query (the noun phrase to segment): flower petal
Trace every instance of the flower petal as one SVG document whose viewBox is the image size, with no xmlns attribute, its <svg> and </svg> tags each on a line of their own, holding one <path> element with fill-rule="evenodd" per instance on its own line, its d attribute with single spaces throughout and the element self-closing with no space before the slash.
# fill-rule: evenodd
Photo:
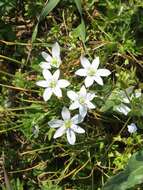
<svg viewBox="0 0 143 190">
<path fill-rule="evenodd" d="M 80 105 L 78 101 L 73 102 L 70 106 L 69 109 L 72 110 L 79 108 Z"/>
<path fill-rule="evenodd" d="M 88 76 L 88 78 L 87 76 L 85 80 L 84 83 L 85 81 L 85 86 L 88 87 L 89 87 L 93 84 L 94 80 L 93 77 Z"/>
<path fill-rule="evenodd" d="M 125 92 L 122 93 L 125 93 L 125 96 L 126 94 L 129 96 L 133 93 L 133 90 L 134 90 L 134 86 L 132 86 L 126 89 L 125 89 Z M 125 92 L 126 92 L 126 93 Z"/>
<path fill-rule="evenodd" d="M 73 91 L 69 91 L 68 90 L 67 95 L 71 100 L 75 101 L 78 97 L 77 93 L 76 93 Z"/>
<path fill-rule="evenodd" d="M 142 95 L 141 90 L 142 89 L 137 89 L 139 90 L 135 90 L 134 97 L 137 98 L 138 98 Z"/>
<path fill-rule="evenodd" d="M 83 67 L 86 68 L 90 67 L 90 65 L 91 65 L 89 61 L 86 57 L 82 56 L 81 56 L 80 60 Z"/>
<path fill-rule="evenodd" d="M 127 115 L 131 110 L 129 107 L 123 104 L 122 104 L 116 108 L 116 110 L 124 114 L 125 115 Z"/>
<path fill-rule="evenodd" d="M 62 92 L 60 88 L 58 87 L 57 87 L 53 89 L 53 93 L 58 97 L 60 97 L 58 98 L 62 97 Z"/>
<path fill-rule="evenodd" d="M 95 105 L 89 101 L 87 101 L 87 107 L 90 109 L 95 109 Z"/>
<path fill-rule="evenodd" d="M 82 133 L 80 134 L 85 133 L 85 130 L 79 126 L 78 125 L 74 125 L 74 123 L 71 128 L 74 132 L 78 133 Z"/>
<path fill-rule="evenodd" d="M 51 88 L 46 88 L 43 94 L 43 98 L 45 102 L 46 101 L 50 99 L 52 94 L 52 92 Z"/>
<path fill-rule="evenodd" d="M 64 79 L 60 79 L 59 81 L 58 79 L 58 86 L 61 88 L 65 88 L 71 84 L 66 80 Z"/>
<path fill-rule="evenodd" d="M 82 122 L 83 121 L 83 117 L 80 115 L 79 114 L 75 115 L 75 116 L 71 118 L 71 121 L 74 123 L 72 124 L 77 124 Z"/>
<path fill-rule="evenodd" d="M 49 62 L 41 62 L 40 65 L 41 68 L 44 69 L 51 69 L 51 66 Z"/>
<path fill-rule="evenodd" d="M 59 137 L 60 137 L 65 133 L 66 129 L 63 125 L 62 127 L 61 127 L 58 129 L 57 130 L 55 133 L 53 138 L 55 139 Z"/>
<path fill-rule="evenodd" d="M 80 105 L 79 110 L 80 115 L 83 117 L 85 117 L 87 113 L 87 107 L 83 105 Z"/>
<path fill-rule="evenodd" d="M 60 47 L 58 43 L 57 42 L 53 45 L 52 50 L 52 56 L 56 58 L 59 58 L 60 56 Z"/>
<path fill-rule="evenodd" d="M 126 104 L 130 103 L 130 101 L 128 97 L 123 97 L 122 100 L 123 103 L 128 103 Z"/>
<path fill-rule="evenodd" d="M 36 84 L 37 85 L 41 87 L 48 87 L 48 85 L 47 81 L 43 80 L 39 81 L 37 81 Z"/>
<path fill-rule="evenodd" d="M 53 75 L 54 80 L 56 80 L 56 82 L 59 78 L 60 74 L 60 70 L 59 69 L 55 71 Z"/>
<path fill-rule="evenodd" d="M 51 55 L 47 54 L 49 53 L 43 52 L 41 53 L 43 58 L 48 62 L 51 62 L 52 58 Z"/>
<path fill-rule="evenodd" d="M 90 101 L 97 96 L 93 93 L 87 93 L 87 99 Z"/>
<path fill-rule="evenodd" d="M 102 76 L 108 76 L 112 73 L 107 69 L 98 69 L 96 73 L 97 75 Z"/>
<path fill-rule="evenodd" d="M 54 120 L 49 121 L 48 124 L 51 128 L 57 128 L 63 126 L 64 122 L 63 120 L 54 119 Z"/>
<path fill-rule="evenodd" d="M 94 79 L 99 85 L 103 85 L 103 81 L 101 77 L 99 76 L 95 76 Z"/>
<path fill-rule="evenodd" d="M 99 57 L 97 57 L 93 60 L 92 65 L 95 70 L 99 69 L 98 68 L 100 63 Z"/>
<path fill-rule="evenodd" d="M 45 68 L 42 73 L 43 73 L 44 78 L 48 81 L 52 79 L 52 75 L 50 71 L 49 70 L 45 70 Z"/>
<path fill-rule="evenodd" d="M 75 74 L 81 76 L 86 76 L 86 70 L 84 69 L 80 69 L 76 71 Z"/>
<path fill-rule="evenodd" d="M 74 145 L 76 140 L 76 137 L 74 132 L 69 128 L 69 130 L 68 128 L 66 133 L 67 135 L 67 139 L 69 143 L 69 144 Z"/>
<path fill-rule="evenodd" d="M 79 94 L 84 97 L 86 96 L 87 92 L 85 86 L 83 85 L 80 90 Z"/>
<path fill-rule="evenodd" d="M 64 107 L 63 107 L 62 111 L 61 115 L 62 113 L 62 117 L 65 121 L 66 120 L 70 119 L 71 116 L 69 111 L 68 108 Z"/>
</svg>

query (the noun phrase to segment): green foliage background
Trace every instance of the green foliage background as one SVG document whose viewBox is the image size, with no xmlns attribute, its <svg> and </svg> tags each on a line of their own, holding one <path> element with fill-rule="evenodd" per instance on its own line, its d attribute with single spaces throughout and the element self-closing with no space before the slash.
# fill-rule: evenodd
<svg viewBox="0 0 143 190">
<path fill-rule="evenodd" d="M 135 99 L 131 102 L 131 106 L 132 110 L 127 117 L 115 111 L 116 106 L 120 104 L 122 100 L 117 92 L 124 90 L 133 85 L 135 89 L 143 89 L 143 4 L 142 0 L 91 0 L 75 1 L 71 0 L 49 1 L 49 3 L 43 0 L 12 0 L 1 0 L 0 5 L 0 113 L 0 184 L 1 189 L 14 190 L 37 190 L 39 189 L 44 190 L 79 189 L 84 190 L 118 189 L 110 186 L 121 174 L 126 175 L 127 169 L 120 173 L 125 167 L 129 159 L 134 160 L 135 156 L 131 157 L 132 154 L 142 149 L 143 137 L 142 133 L 143 131 L 143 98 Z M 42 78 L 41 71 L 39 64 L 42 60 L 41 51 L 49 51 L 52 45 L 57 40 L 61 47 L 61 54 L 63 62 L 61 68 L 63 77 L 71 82 L 71 89 L 79 90 L 82 81 L 75 77 L 74 73 L 80 66 L 79 56 L 84 53 L 91 61 L 97 54 L 100 58 L 101 62 L 101 67 L 105 67 L 112 71 L 112 76 L 105 80 L 103 88 L 97 85 L 92 88 L 98 96 L 95 100 L 96 110 L 89 112 L 82 126 L 86 131 L 85 135 L 78 136 L 76 146 L 70 146 L 67 142 L 65 136 L 56 140 L 53 139 L 54 130 L 49 128 L 48 121 L 56 117 L 60 116 L 62 105 L 69 105 L 69 101 L 66 97 L 66 92 L 64 92 L 64 97 L 61 101 L 54 97 L 48 102 L 44 102 L 42 98 L 43 90 L 39 88 L 35 85 L 36 81 Z M 132 122 L 136 123 L 138 127 L 137 133 L 130 135 L 127 130 L 127 125 Z M 142 189 L 142 169 L 141 167 L 140 184 L 134 183 L 131 187 L 128 185 L 122 189 Z M 114 179 L 114 177 L 106 183 L 110 177 L 116 174 L 118 174 Z M 142 153 L 139 158 L 143 159 Z"/>
</svg>

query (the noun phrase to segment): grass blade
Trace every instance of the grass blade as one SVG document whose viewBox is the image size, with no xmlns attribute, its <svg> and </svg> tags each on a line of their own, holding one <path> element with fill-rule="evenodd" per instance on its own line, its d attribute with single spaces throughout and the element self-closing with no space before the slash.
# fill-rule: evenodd
<svg viewBox="0 0 143 190">
<path fill-rule="evenodd" d="M 76 36 L 84 43 L 85 43 L 86 37 L 86 32 L 84 20 L 82 18 L 81 23 L 82 24 L 78 25 L 78 27 L 73 30 L 75 36 Z"/>
<path fill-rule="evenodd" d="M 61 0 L 50 0 L 43 9 L 40 15 L 38 22 L 35 27 L 32 35 L 32 44 L 35 40 L 38 32 L 38 28 L 39 22 L 43 20 L 44 18 L 45 20 L 45 18 L 56 6 L 60 1 Z"/>
<path fill-rule="evenodd" d="M 38 32 L 38 23 L 37 23 L 32 34 L 32 44 L 35 40 Z"/>
<path fill-rule="evenodd" d="M 74 0 L 75 3 L 79 12 L 81 17 L 82 17 L 82 9 L 81 0 Z"/>
<path fill-rule="evenodd" d="M 40 15 L 39 22 L 45 18 L 57 5 L 60 1 L 61 0 L 50 0 L 47 4 L 43 9 Z"/>
</svg>

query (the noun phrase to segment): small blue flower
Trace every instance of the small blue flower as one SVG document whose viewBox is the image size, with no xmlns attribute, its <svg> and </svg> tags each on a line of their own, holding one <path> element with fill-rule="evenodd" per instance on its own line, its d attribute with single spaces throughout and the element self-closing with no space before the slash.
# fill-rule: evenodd
<svg viewBox="0 0 143 190">
<path fill-rule="evenodd" d="M 131 124 L 127 126 L 129 134 L 130 133 L 135 133 L 137 130 L 137 125 L 136 127 L 135 123 L 131 123 Z"/>
</svg>

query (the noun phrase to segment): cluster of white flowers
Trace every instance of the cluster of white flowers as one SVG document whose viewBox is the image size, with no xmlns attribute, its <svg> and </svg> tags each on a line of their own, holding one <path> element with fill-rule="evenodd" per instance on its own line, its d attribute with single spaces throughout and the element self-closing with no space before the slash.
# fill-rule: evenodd
<svg viewBox="0 0 143 190">
<path fill-rule="evenodd" d="M 58 128 L 54 134 L 54 138 L 57 138 L 61 136 L 65 133 L 66 133 L 67 138 L 68 142 L 72 145 L 75 144 L 76 138 L 75 133 L 85 133 L 85 130 L 79 126 L 77 124 L 81 123 L 84 119 L 89 109 L 95 109 L 95 105 L 91 102 L 94 98 L 96 95 L 93 93 L 89 92 L 86 88 L 92 86 L 94 82 L 98 83 L 99 85 L 103 85 L 103 80 L 101 77 L 109 76 L 112 73 L 107 69 L 98 69 L 99 65 L 99 57 L 95 58 L 91 64 L 88 59 L 85 57 L 81 56 L 80 60 L 83 67 L 75 72 L 75 74 L 81 76 L 85 77 L 84 84 L 85 82 L 85 86 L 83 85 L 79 91 L 80 92 L 75 92 L 71 90 L 67 91 L 67 95 L 70 100 L 71 100 L 71 104 L 68 110 L 68 108 L 64 107 L 63 108 L 61 113 L 63 120 L 55 119 L 48 122 L 49 126 L 52 128 Z M 59 98 L 62 97 L 62 93 L 61 89 L 64 88 L 68 87 L 70 84 L 67 80 L 63 79 L 59 79 L 60 75 L 60 71 L 59 68 L 61 64 L 60 49 L 60 45 L 56 42 L 53 46 L 51 55 L 45 52 L 42 52 L 42 55 L 45 60 L 45 61 L 40 63 L 40 66 L 43 70 L 43 76 L 45 80 L 38 81 L 36 84 L 41 87 L 45 88 L 43 95 L 43 97 L 44 101 L 48 101 L 51 97 L 53 94 Z M 76 110 L 74 109 L 79 109 L 79 114 L 76 115 L 72 117 L 69 110 Z M 53 68 L 54 68 L 58 69 L 52 74 L 49 70 Z"/>
</svg>

